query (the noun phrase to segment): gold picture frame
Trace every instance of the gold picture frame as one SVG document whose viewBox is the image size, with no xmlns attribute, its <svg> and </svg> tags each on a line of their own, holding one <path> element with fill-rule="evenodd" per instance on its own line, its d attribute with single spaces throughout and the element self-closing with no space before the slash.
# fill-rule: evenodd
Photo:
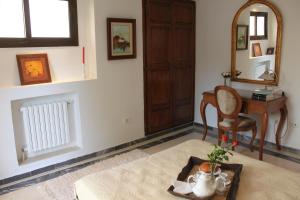
<svg viewBox="0 0 300 200">
<path fill-rule="evenodd" d="M 278 85 L 280 78 L 281 53 L 282 49 L 282 45 L 283 25 L 283 20 L 282 15 L 280 11 L 277 7 L 277 6 L 272 3 L 268 0 L 248 0 L 237 12 L 234 17 L 232 24 L 232 28 L 231 37 L 232 38 L 231 45 L 231 69 L 232 75 L 231 80 L 235 82 L 239 82 L 255 84 L 272 85 Z M 262 4 L 269 7 L 275 14 L 276 15 L 277 23 L 277 35 L 276 46 L 274 51 L 275 57 L 275 73 L 277 74 L 277 78 L 276 79 L 272 81 L 260 80 L 254 80 L 241 78 L 235 75 L 235 71 L 237 70 L 236 62 L 237 54 L 237 50 L 236 46 L 237 40 L 236 34 L 237 36 L 237 30 L 238 20 L 242 12 L 250 6 L 254 5 L 255 4 Z"/>
</svg>

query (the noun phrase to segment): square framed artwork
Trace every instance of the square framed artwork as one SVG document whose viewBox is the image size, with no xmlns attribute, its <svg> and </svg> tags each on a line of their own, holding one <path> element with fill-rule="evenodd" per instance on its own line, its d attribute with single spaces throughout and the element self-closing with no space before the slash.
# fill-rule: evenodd
<svg viewBox="0 0 300 200">
<path fill-rule="evenodd" d="M 108 18 L 107 21 L 107 31 L 108 59 L 110 60 L 127 59 L 131 59 L 136 58 L 136 20 L 134 19 L 109 18 Z"/>
<path fill-rule="evenodd" d="M 252 44 L 253 52 L 253 57 L 255 57 L 262 56 L 262 52 L 261 48 L 260 43 L 254 43 Z"/>
<path fill-rule="evenodd" d="M 21 85 L 28 85 L 33 84 L 46 83 L 51 82 L 51 76 L 49 67 L 48 58 L 47 54 L 26 54 L 22 55 L 17 55 L 17 60 Z"/>
<path fill-rule="evenodd" d="M 237 40 L 236 49 L 239 50 L 247 50 L 248 48 L 249 32 L 248 34 L 249 28 L 249 26 L 247 25 L 237 25 Z"/>
</svg>

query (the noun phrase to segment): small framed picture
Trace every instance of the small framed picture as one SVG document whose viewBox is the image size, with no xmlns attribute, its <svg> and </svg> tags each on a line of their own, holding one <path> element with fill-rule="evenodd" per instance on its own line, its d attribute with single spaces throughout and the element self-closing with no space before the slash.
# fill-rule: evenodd
<svg viewBox="0 0 300 200">
<path fill-rule="evenodd" d="M 253 52 L 253 57 L 263 56 L 262 55 L 262 53 L 260 43 L 254 43 L 252 44 Z"/>
<path fill-rule="evenodd" d="M 108 18 L 107 21 L 107 26 L 108 58 L 110 60 L 127 59 L 131 59 L 136 58 L 136 21 L 137 20 L 133 19 Z"/>
<path fill-rule="evenodd" d="M 27 54 L 23 55 L 17 55 L 17 60 L 19 72 L 21 83 L 23 85 L 35 84 L 51 82 L 51 78 L 47 54 Z"/>
<path fill-rule="evenodd" d="M 248 32 L 249 26 L 247 25 L 237 25 L 237 40 L 236 49 L 239 50 L 247 50 L 248 48 L 248 38 L 249 40 Z"/>
<path fill-rule="evenodd" d="M 276 48 L 272 47 L 270 48 L 268 48 L 266 54 L 269 55 L 273 55 L 274 53 L 274 49 Z"/>
</svg>

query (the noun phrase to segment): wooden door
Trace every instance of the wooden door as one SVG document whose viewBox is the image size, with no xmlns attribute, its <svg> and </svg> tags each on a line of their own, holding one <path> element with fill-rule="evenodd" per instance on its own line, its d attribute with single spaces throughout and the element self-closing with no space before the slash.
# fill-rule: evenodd
<svg viewBox="0 0 300 200">
<path fill-rule="evenodd" d="M 149 134 L 162 130 L 170 128 L 174 126 L 193 121 L 194 81 L 194 27 L 194 17 L 190 15 L 190 10 L 194 4 L 189 2 L 188 4 L 180 1 L 168 0 L 144 0 L 144 68 L 145 112 L 145 117 L 146 133 Z M 183 6 L 182 12 L 179 7 Z M 195 11 L 192 9 L 192 15 Z"/>
<path fill-rule="evenodd" d="M 172 45 L 173 43 L 172 52 L 172 59 L 171 63 L 172 67 L 173 85 L 173 125 L 175 126 L 194 121 L 194 112 L 195 68 L 195 3 L 192 1 L 181 1 L 177 0 L 179 1 L 174 1 L 172 11 L 173 15 L 172 20 Z"/>
</svg>

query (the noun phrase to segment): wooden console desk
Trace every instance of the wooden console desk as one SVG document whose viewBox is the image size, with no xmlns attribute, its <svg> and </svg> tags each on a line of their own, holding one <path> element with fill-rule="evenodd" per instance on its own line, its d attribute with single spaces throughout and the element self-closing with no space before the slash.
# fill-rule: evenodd
<svg viewBox="0 0 300 200">
<path fill-rule="evenodd" d="M 279 111 L 281 115 L 280 119 L 276 133 L 276 143 L 278 150 L 281 150 L 281 143 L 280 145 L 281 134 L 287 115 L 288 110 L 287 109 L 286 102 L 287 98 L 284 96 L 270 101 L 264 102 L 251 99 L 253 92 L 245 90 L 237 90 L 243 99 L 242 113 L 251 114 L 257 114 L 261 115 L 261 125 L 260 138 L 259 155 L 259 159 L 263 161 L 263 151 L 267 129 L 268 128 L 269 116 L 270 113 Z M 201 117 L 202 117 L 204 128 L 204 133 L 203 140 L 205 140 L 207 133 L 208 128 L 207 124 L 206 113 L 206 108 L 209 103 L 216 108 L 216 101 L 214 91 L 208 91 L 203 93 L 203 97 L 200 108 Z"/>
</svg>

